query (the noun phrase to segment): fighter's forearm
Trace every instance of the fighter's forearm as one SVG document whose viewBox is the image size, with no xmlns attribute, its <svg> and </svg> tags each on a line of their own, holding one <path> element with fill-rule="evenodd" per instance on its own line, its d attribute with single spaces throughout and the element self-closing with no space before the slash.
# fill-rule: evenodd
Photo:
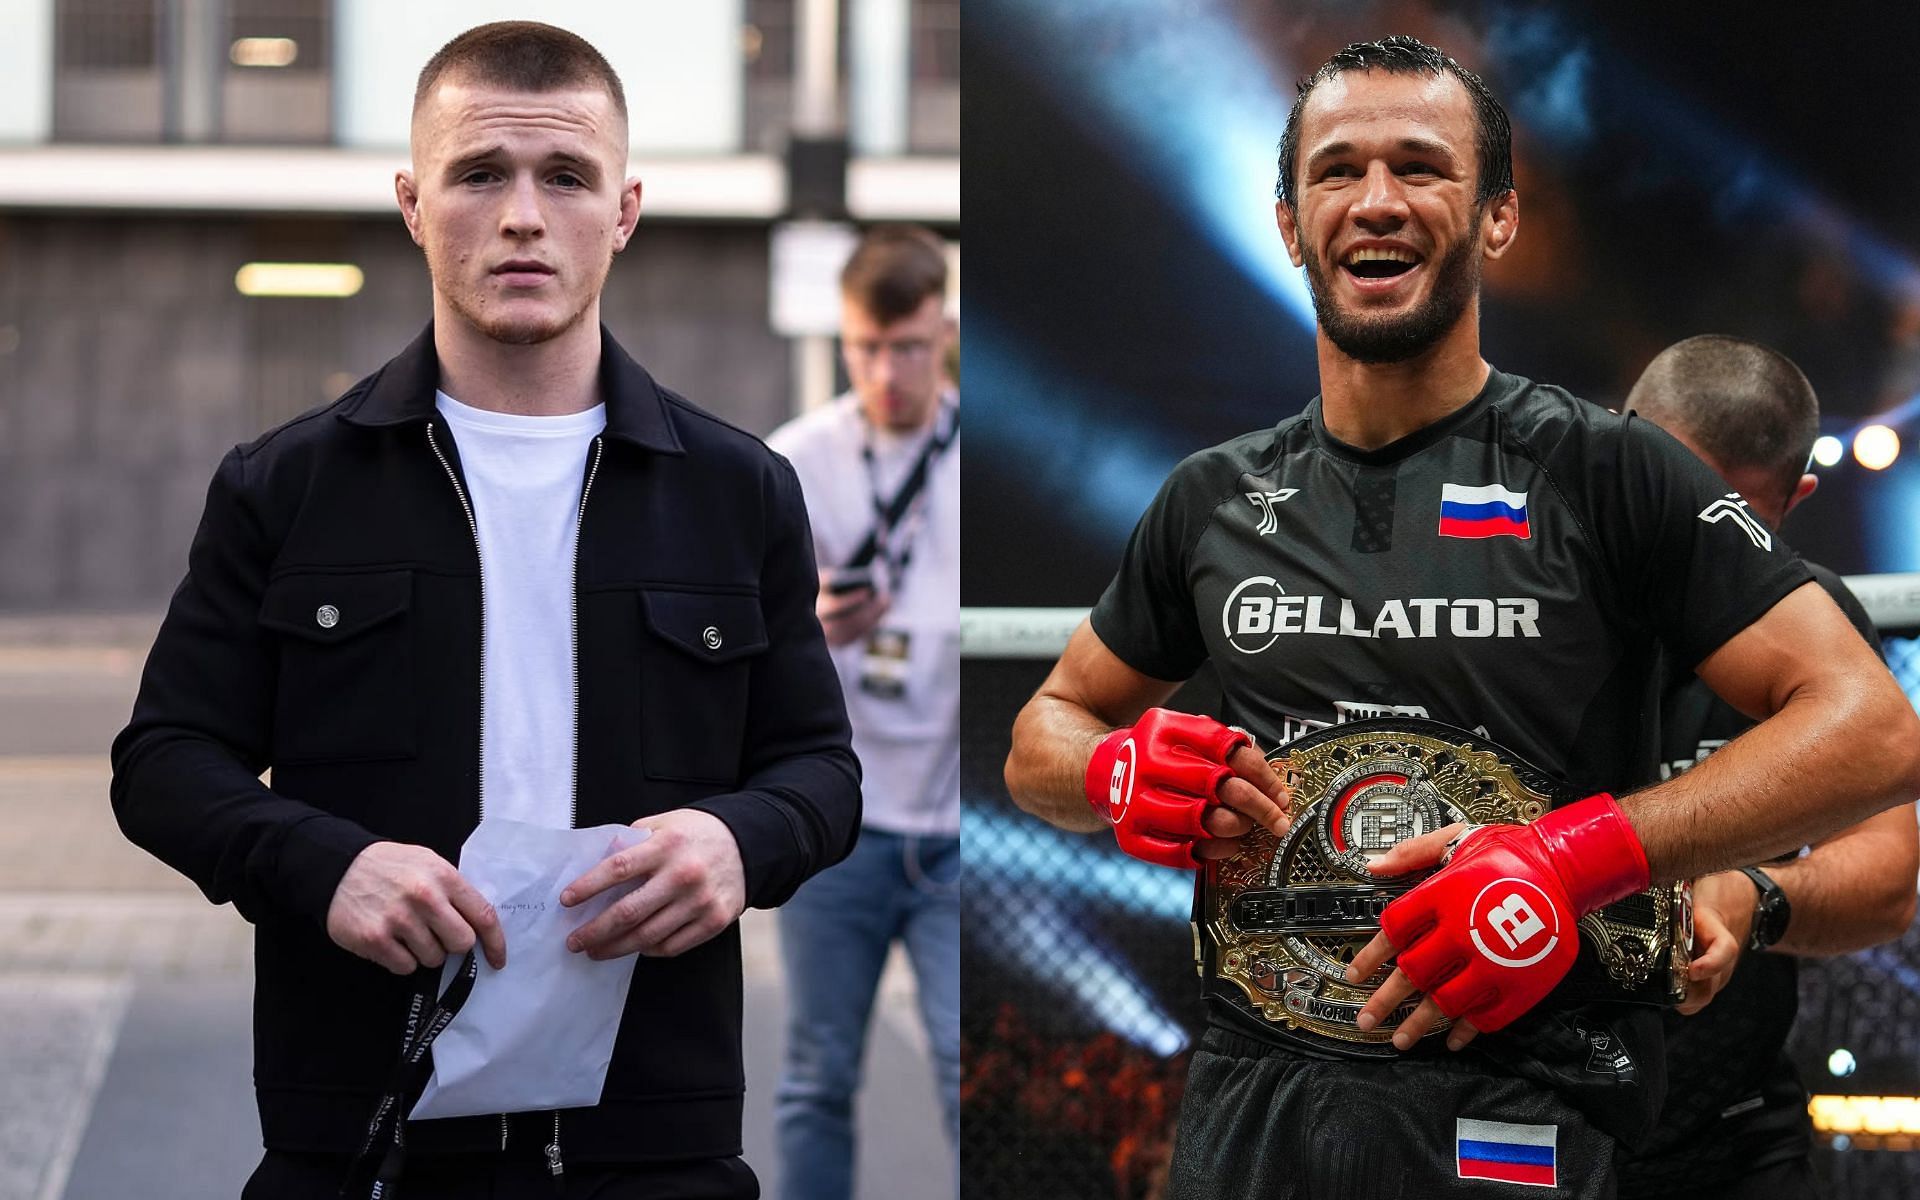
<svg viewBox="0 0 1920 1200">
<path fill-rule="evenodd" d="M 1686 773 L 1625 798 L 1622 804 L 1642 842 L 1655 880 L 1685 878 L 1759 862 L 1821 839 L 1920 793 L 1920 722 L 1897 688 L 1839 686 L 1796 692 L 1772 716 Z"/>
<path fill-rule="evenodd" d="M 1803 869 L 1800 862 L 1762 868 L 1785 890 L 1792 908 L 1792 918 L 1784 937 L 1773 947 L 1774 951 L 1809 956 L 1838 955 L 1864 949 L 1898 938 L 1913 918 L 1916 893 L 1910 876 L 1904 888 L 1863 887 L 1845 874 Z"/>
<path fill-rule="evenodd" d="M 1864 949 L 1900 937 L 1914 916 L 1916 896 L 1916 867 L 1914 817 L 1911 805 L 1901 805 L 1875 817 L 1857 829 L 1813 848 L 1805 857 L 1761 868 L 1784 890 L 1791 906 L 1791 918 L 1784 936 L 1774 947 L 1775 951 L 1810 956 L 1841 954 Z"/>
<path fill-rule="evenodd" d="M 1107 821 L 1090 807 L 1085 797 L 1085 768 L 1096 746 L 1113 728 L 1077 704 L 1042 692 L 1029 701 L 1017 718 L 1013 729 L 1012 748 L 1005 766 L 1005 779 L 1012 798 L 1024 810 L 1063 829 L 1086 833 L 1107 828 Z"/>
</svg>

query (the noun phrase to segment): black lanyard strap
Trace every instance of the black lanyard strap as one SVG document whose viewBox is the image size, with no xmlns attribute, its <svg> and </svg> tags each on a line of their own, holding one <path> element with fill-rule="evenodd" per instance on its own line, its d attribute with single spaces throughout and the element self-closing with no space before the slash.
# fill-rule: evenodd
<svg viewBox="0 0 1920 1200">
<path fill-rule="evenodd" d="M 878 556 L 890 567 L 896 586 L 910 559 L 912 549 L 911 538 L 896 559 L 889 557 L 887 544 L 893 532 L 924 489 L 933 464 L 957 438 L 959 430 L 959 407 L 952 405 L 950 419 L 927 442 L 906 478 L 890 501 L 883 502 L 880 498 L 872 442 L 872 425 L 862 417 L 865 430 L 862 451 L 871 489 L 875 523 L 846 564 L 847 568 L 854 569 L 867 566 Z"/>
<path fill-rule="evenodd" d="M 476 951 L 468 950 L 452 982 L 422 1020 L 420 1013 L 437 986 L 438 968 L 422 968 L 403 1050 L 371 1119 L 363 1146 L 350 1168 L 340 1194 L 344 1197 L 364 1197 L 368 1200 L 396 1200 L 405 1157 L 404 1129 L 406 1112 L 416 1102 L 431 1072 L 427 1057 L 432 1044 L 469 999 L 477 974 Z"/>
</svg>

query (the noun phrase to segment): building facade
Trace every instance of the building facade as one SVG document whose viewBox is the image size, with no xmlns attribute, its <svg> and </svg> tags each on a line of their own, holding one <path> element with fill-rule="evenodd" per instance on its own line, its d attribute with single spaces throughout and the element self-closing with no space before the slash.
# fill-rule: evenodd
<svg viewBox="0 0 1920 1200">
<path fill-rule="evenodd" d="M 612 332 L 666 384 L 752 431 L 767 432 L 819 389 L 820 339 L 783 337 L 769 322 L 774 233 L 796 214 L 849 223 L 915 219 L 958 241 L 958 0 L 667 0 L 377 4 L 370 0 L 0 0 L 0 192 L 0 613 L 157 610 L 178 580 L 211 469 L 229 446 L 337 395 L 412 339 L 430 313 L 430 282 L 392 203 L 392 173 L 404 164 L 413 82 L 426 58 L 456 32 L 491 19 L 534 18 L 575 30 L 603 51 L 623 78 L 632 115 L 632 171 L 646 183 L 642 226 L 610 277 L 602 312 Z M 847 154 L 837 211 L 795 214 L 786 150 L 805 25 L 834 61 L 833 127 Z"/>
</svg>

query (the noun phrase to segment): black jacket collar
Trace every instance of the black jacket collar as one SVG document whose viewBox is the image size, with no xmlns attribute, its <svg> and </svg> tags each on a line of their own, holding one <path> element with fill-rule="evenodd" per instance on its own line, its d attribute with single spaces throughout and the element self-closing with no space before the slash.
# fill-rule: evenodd
<svg viewBox="0 0 1920 1200">
<path fill-rule="evenodd" d="M 599 385 L 607 407 L 607 434 L 655 452 L 676 455 L 685 453 L 669 414 L 667 399 L 649 374 L 623 350 L 603 325 Z M 362 427 L 383 427 L 428 420 L 434 416 L 439 372 L 430 321 L 421 335 L 373 376 L 359 396 L 350 399 L 339 414 L 342 420 Z"/>
</svg>

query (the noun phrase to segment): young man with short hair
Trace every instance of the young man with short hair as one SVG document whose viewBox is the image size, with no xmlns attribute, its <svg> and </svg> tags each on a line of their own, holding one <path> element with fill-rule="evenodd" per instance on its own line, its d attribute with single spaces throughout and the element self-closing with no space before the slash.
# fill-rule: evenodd
<svg viewBox="0 0 1920 1200">
<path fill-rule="evenodd" d="M 790 989 L 786 1063 L 776 1096 L 782 1195 L 790 1200 L 845 1200 L 853 1193 L 853 1105 L 876 988 L 891 943 L 902 942 L 912 962 L 950 1146 L 957 1154 L 959 1071 L 959 592 L 960 484 L 958 396 L 943 377 L 954 324 L 946 314 L 947 265 L 941 241 L 923 228 L 879 227 L 865 235 L 842 272 L 842 346 L 850 392 L 776 430 L 769 443 L 792 460 L 806 494 L 822 570 L 818 609 L 845 692 L 864 775 L 862 837 L 848 861 L 810 881 L 780 912 L 782 952 Z"/>
<path fill-rule="evenodd" d="M 741 1159 L 741 967 L 736 919 L 746 905 L 778 906 L 810 875 L 846 855 L 858 828 L 858 778 L 836 679 L 813 613 L 816 572 L 798 481 L 762 444 L 657 384 L 599 325 L 601 287 L 640 217 L 641 183 L 626 177 L 627 120 L 621 84 L 600 53 L 572 33 L 529 22 L 501 22 L 457 36 L 422 71 L 412 121 L 412 167 L 396 176 L 398 206 L 434 280 L 433 324 L 409 348 L 339 399 L 230 452 L 216 473 L 187 569 L 149 658 L 131 722 L 114 744 L 113 803 L 125 833 L 256 924 L 255 1079 L 266 1151 L 247 1196 L 337 1196 L 444 962 L 478 947 L 494 968 L 513 969 L 496 913 L 451 864 L 483 815 L 564 827 L 628 822 L 651 835 L 567 886 L 563 906 L 633 879 L 643 883 L 569 936 L 568 948 L 597 959 L 639 954 L 600 1103 L 590 1108 L 418 1122 L 359 1158 L 411 1195 L 754 1196 L 758 1186 Z"/>
</svg>

